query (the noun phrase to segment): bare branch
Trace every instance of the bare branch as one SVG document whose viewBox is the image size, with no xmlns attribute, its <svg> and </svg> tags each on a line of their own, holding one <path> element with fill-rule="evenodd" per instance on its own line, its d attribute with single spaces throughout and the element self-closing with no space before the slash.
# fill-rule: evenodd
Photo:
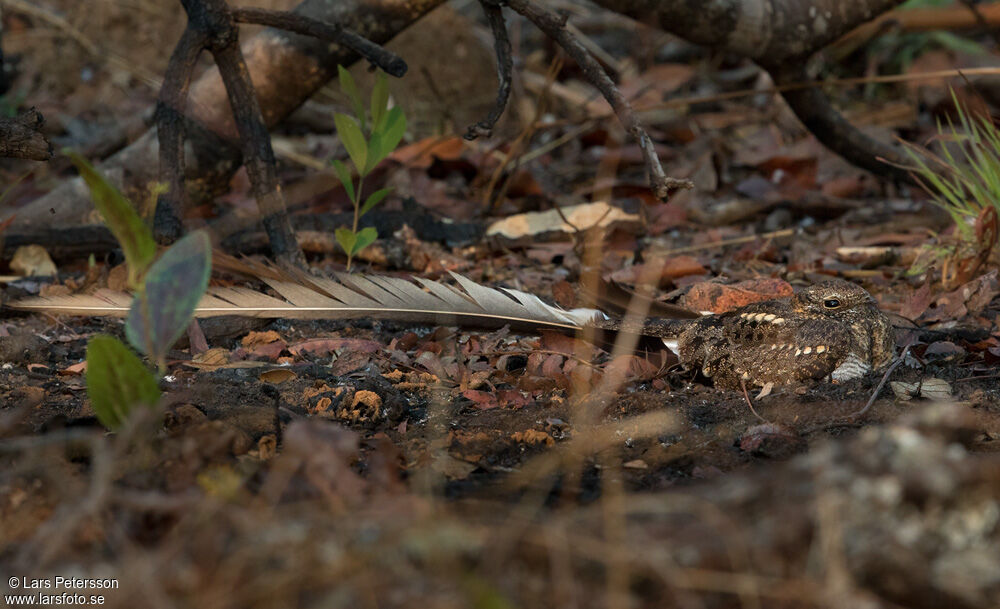
<svg viewBox="0 0 1000 609">
<path fill-rule="evenodd" d="M 193 69 L 198 56 L 207 44 L 207 36 L 203 31 L 186 28 L 169 61 L 157 103 L 156 118 L 159 147 L 159 179 L 168 186 L 167 192 L 159 196 L 154 216 L 154 234 L 161 243 L 171 243 L 179 238 L 183 232 L 182 218 L 186 200 L 183 145 L 185 130 L 185 109 Z"/>
<path fill-rule="evenodd" d="M 241 23 L 250 23 L 268 26 L 340 44 L 354 51 L 374 65 L 380 68 L 388 74 L 397 77 L 402 77 L 407 72 L 407 65 L 403 59 L 394 53 L 339 24 L 332 24 L 295 13 L 255 8 L 234 8 L 232 12 L 234 20 Z"/>
<path fill-rule="evenodd" d="M 810 132 L 825 146 L 855 165 L 881 175 L 905 182 L 912 181 L 911 174 L 900 167 L 907 164 L 907 160 L 899 149 L 870 137 L 852 124 L 839 113 L 822 90 L 817 87 L 786 89 L 782 93 L 789 106 Z M 775 70 L 770 72 L 779 88 L 786 84 L 802 82 L 810 80 L 801 64 L 797 67 Z"/>
<path fill-rule="evenodd" d="M 493 128 L 505 109 L 508 102 L 511 88 L 512 70 L 512 50 L 500 4 L 493 0 L 479 0 L 492 30 L 497 61 L 498 90 L 495 103 L 486 118 L 469 127 L 464 137 L 470 141 L 480 137 L 488 137 L 492 135 Z"/>
<path fill-rule="evenodd" d="M 693 188 L 693 183 L 688 180 L 671 178 L 665 175 L 651 140 L 643 125 L 627 101 L 601 66 L 578 40 L 565 28 L 565 19 L 526 0 L 508 0 L 507 4 L 514 10 L 528 19 L 559 44 L 578 64 L 587 78 L 602 94 L 611 106 L 626 129 L 638 142 L 646 163 L 652 189 L 658 199 L 667 200 L 670 192 L 679 188 Z"/>
</svg>

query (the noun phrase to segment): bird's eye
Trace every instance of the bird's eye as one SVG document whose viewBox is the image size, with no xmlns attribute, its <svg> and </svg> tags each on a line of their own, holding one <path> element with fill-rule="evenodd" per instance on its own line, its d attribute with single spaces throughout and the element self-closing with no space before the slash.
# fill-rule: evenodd
<svg viewBox="0 0 1000 609">
<path fill-rule="evenodd" d="M 841 302 L 837 299 L 826 299 L 823 303 L 824 307 L 830 309 L 835 309 L 841 306 Z"/>
</svg>

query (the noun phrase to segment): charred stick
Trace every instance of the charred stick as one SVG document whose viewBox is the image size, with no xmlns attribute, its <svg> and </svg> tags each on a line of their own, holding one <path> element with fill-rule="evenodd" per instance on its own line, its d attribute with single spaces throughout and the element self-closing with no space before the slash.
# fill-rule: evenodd
<svg viewBox="0 0 1000 609">
<path fill-rule="evenodd" d="M 234 38 L 232 43 L 212 51 L 227 91 L 242 144 L 244 160 L 253 193 L 257 200 L 263 223 L 275 255 L 287 262 L 298 264 L 304 263 L 304 258 L 294 235 L 277 179 L 275 159 L 269 134 L 240 48 Z"/>
<path fill-rule="evenodd" d="M 494 126 L 504 111 L 510 97 L 512 74 L 512 50 L 500 4 L 494 0 L 479 0 L 492 31 L 497 62 L 498 89 L 495 103 L 486 118 L 469 127 L 464 137 L 470 141 L 480 137 L 490 137 Z"/>
<path fill-rule="evenodd" d="M 627 130 L 638 142 L 646 164 L 652 189 L 657 198 L 665 201 L 669 196 L 670 192 L 679 188 L 693 188 L 693 183 L 685 179 L 677 179 L 666 176 L 654 148 L 653 143 L 644 126 L 625 98 L 599 63 L 565 26 L 565 19 L 526 0 L 506 0 L 509 7 L 528 19 L 563 48 L 566 53 L 577 62 L 587 78 L 603 95 Z"/>
<path fill-rule="evenodd" d="M 339 24 L 333 24 L 307 17 L 296 13 L 255 8 L 235 8 L 231 10 L 235 22 L 263 25 L 340 44 L 354 51 L 376 66 L 392 76 L 401 77 L 407 72 L 407 65 L 403 59 L 394 53 Z"/>
<path fill-rule="evenodd" d="M 189 27 L 185 29 L 168 63 L 156 108 L 157 135 L 159 142 L 159 175 L 162 182 L 166 183 L 168 191 L 158 197 L 154 218 L 154 234 L 158 242 L 166 244 L 176 241 L 183 233 L 182 219 L 186 201 L 186 192 L 184 179 L 185 165 L 183 146 L 185 131 L 185 107 L 194 66 L 198 56 L 208 43 L 206 32 Z"/>
</svg>

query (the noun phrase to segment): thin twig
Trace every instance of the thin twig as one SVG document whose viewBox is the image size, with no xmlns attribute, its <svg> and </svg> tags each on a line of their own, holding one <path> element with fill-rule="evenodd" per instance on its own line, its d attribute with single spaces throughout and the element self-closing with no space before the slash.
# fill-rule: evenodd
<svg viewBox="0 0 1000 609">
<path fill-rule="evenodd" d="M 470 126 L 464 136 L 466 140 L 474 140 L 480 137 L 491 137 L 493 128 L 506 108 L 510 96 L 512 73 L 512 51 L 501 7 L 495 0 L 479 0 L 493 34 L 497 65 L 498 86 L 496 100 L 487 117 Z"/>
<path fill-rule="evenodd" d="M 508 5 L 514 10 L 528 19 L 555 41 L 574 59 L 589 80 L 602 94 L 611 106 L 626 129 L 638 142 L 647 166 L 651 186 L 657 199 L 666 200 L 671 191 L 681 188 L 693 188 L 693 184 L 690 180 L 667 177 L 655 151 L 653 143 L 636 113 L 600 64 L 566 27 L 565 20 L 553 13 L 526 0 L 508 0 Z"/>
<path fill-rule="evenodd" d="M 394 53 L 339 24 L 333 24 L 313 19 L 297 13 L 256 8 L 237 7 L 231 10 L 235 22 L 258 24 L 338 43 L 351 49 L 388 74 L 397 77 L 402 77 L 408 69 L 406 62 Z"/>
<path fill-rule="evenodd" d="M 913 342 L 907 344 L 900 355 L 886 371 L 867 403 L 862 409 L 853 414 L 848 417 L 848 420 L 855 421 L 864 415 L 871 407 L 874 403 L 878 395 L 888 380 L 893 371 L 906 359 Z"/>
<path fill-rule="evenodd" d="M 755 409 L 752 401 L 748 393 L 746 386 L 745 380 L 741 377 L 740 381 L 740 385 L 742 390 L 743 395 L 750 410 L 753 415 L 758 419 L 764 423 L 769 424 L 772 423 L 766 419 L 759 414 Z"/>
</svg>

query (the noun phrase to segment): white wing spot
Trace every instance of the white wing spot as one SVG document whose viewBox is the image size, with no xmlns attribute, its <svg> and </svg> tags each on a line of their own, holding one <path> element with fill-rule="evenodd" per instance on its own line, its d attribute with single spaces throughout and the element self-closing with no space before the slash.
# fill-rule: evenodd
<svg viewBox="0 0 1000 609">
<path fill-rule="evenodd" d="M 816 347 L 816 354 L 823 353 L 827 350 L 827 346 L 821 345 Z"/>
<path fill-rule="evenodd" d="M 860 377 L 866 374 L 871 370 L 871 366 L 860 358 L 856 354 L 852 353 L 830 374 L 834 381 L 842 381 Z"/>
<path fill-rule="evenodd" d="M 774 324 L 781 324 L 785 323 L 786 320 L 783 318 L 777 317 L 779 318 L 775 318 L 772 322 Z"/>
<path fill-rule="evenodd" d="M 797 356 L 801 355 L 802 352 L 801 349 L 796 349 L 794 355 Z"/>
<path fill-rule="evenodd" d="M 803 349 L 803 353 L 808 355 L 809 354 L 812 352 L 812 347 L 807 347 Z"/>
<path fill-rule="evenodd" d="M 777 316 L 774 314 L 768 314 L 763 318 L 765 322 L 770 322 L 774 321 Z"/>
</svg>

